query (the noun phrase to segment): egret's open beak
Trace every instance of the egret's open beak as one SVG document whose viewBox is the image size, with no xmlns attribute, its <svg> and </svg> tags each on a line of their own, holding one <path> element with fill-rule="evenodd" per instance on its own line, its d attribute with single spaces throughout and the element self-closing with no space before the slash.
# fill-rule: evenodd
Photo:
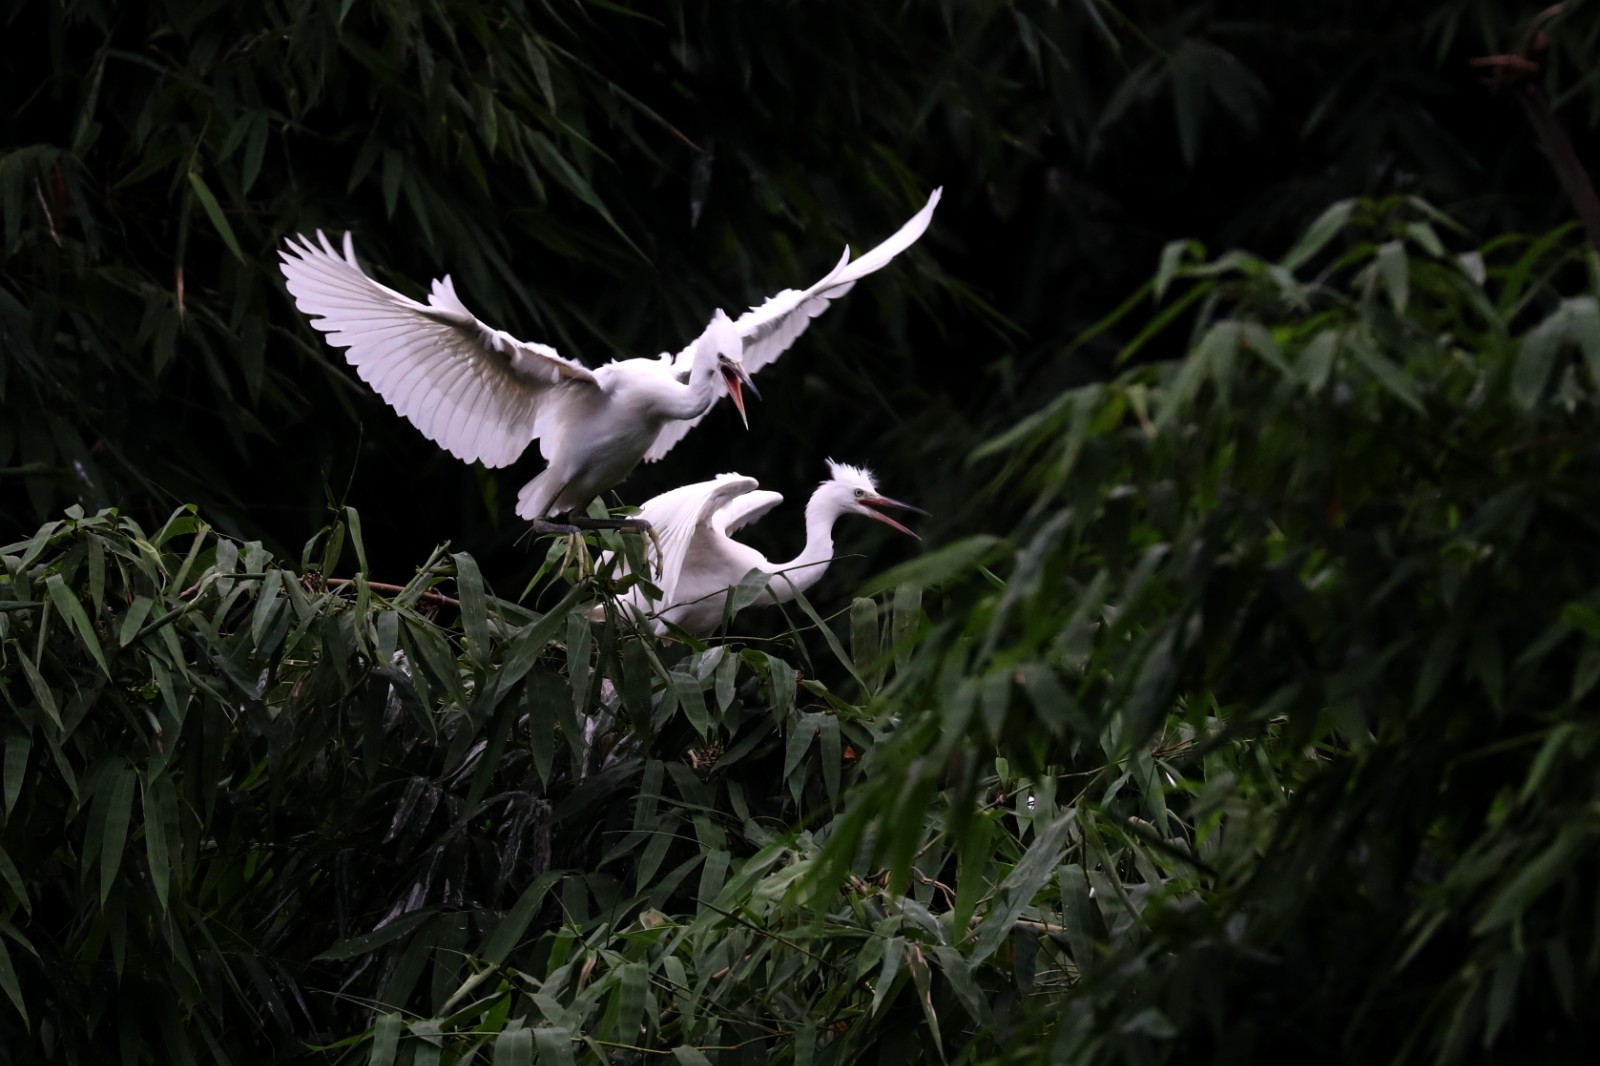
<svg viewBox="0 0 1600 1066">
<path fill-rule="evenodd" d="M 730 396 L 746 429 L 748 429 L 748 422 L 742 389 L 747 387 L 757 399 L 761 398 L 760 394 L 747 370 L 740 364 L 725 359 L 719 366 Z"/>
<path fill-rule="evenodd" d="M 919 536 L 911 530 L 894 519 L 872 508 L 887 507 L 899 509 L 926 516 L 930 513 L 913 505 L 879 495 L 868 495 L 856 501 L 863 505 L 863 513 L 883 523 L 900 532 L 920 540 Z"/>
</svg>

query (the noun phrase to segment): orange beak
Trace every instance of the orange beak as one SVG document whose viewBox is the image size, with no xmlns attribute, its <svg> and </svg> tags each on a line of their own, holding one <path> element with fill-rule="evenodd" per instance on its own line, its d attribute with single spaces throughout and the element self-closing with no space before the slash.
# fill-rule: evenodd
<svg viewBox="0 0 1600 1066">
<path fill-rule="evenodd" d="M 742 388 L 747 387 L 754 396 L 759 399 L 760 395 L 749 374 L 741 364 L 724 360 L 719 366 L 729 394 L 737 410 L 746 429 L 748 429 L 748 422 Z"/>
<path fill-rule="evenodd" d="M 915 506 L 880 495 L 862 497 L 857 502 L 862 505 L 862 513 L 889 526 L 902 533 L 920 540 L 918 535 L 896 520 L 874 509 L 878 507 L 890 507 L 928 516 L 929 512 Z"/>
</svg>

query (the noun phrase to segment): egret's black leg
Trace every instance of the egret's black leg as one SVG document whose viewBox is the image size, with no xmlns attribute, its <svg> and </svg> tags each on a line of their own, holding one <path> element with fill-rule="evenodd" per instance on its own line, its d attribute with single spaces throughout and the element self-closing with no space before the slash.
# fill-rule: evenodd
<svg viewBox="0 0 1600 1066">
<path fill-rule="evenodd" d="M 594 518 L 563 515 L 562 520 L 581 530 L 616 530 L 643 533 L 651 530 L 651 526 L 647 521 L 637 518 Z"/>
<path fill-rule="evenodd" d="M 557 515 L 549 519 L 537 518 L 532 521 L 532 530 L 535 535 L 555 534 L 566 535 L 580 532 L 580 528 L 569 521 L 570 515 Z"/>
<path fill-rule="evenodd" d="M 592 518 L 584 516 L 575 516 L 569 512 L 552 516 L 548 519 L 534 519 L 533 530 L 537 535 L 550 534 L 570 534 L 591 530 L 622 530 L 640 533 L 648 532 L 652 529 L 646 520 L 635 518 Z"/>
</svg>

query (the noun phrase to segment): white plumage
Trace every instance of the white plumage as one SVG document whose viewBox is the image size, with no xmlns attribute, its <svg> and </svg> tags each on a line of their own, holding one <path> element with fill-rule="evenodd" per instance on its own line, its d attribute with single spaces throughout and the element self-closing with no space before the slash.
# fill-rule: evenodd
<svg viewBox="0 0 1600 1066">
<path fill-rule="evenodd" d="M 772 562 L 755 549 L 733 538 L 732 534 L 761 517 L 784 499 L 778 492 L 759 490 L 756 479 L 735 473 L 720 474 L 715 479 L 675 488 L 644 503 L 639 515 L 656 531 L 656 544 L 647 545 L 646 552 L 660 597 L 654 597 L 637 584 L 622 596 L 623 605 L 647 621 L 657 634 L 666 633 L 668 622 L 692 634 L 712 633 L 722 622 L 728 592 L 757 569 L 771 577 L 759 603 L 787 602 L 819 580 L 833 558 L 832 527 L 839 516 L 851 513 L 862 514 L 915 537 L 911 530 L 875 509 L 887 506 L 926 514 L 918 508 L 880 495 L 870 471 L 829 460 L 830 477 L 814 491 L 806 507 L 806 543 L 799 555 L 786 562 Z"/>
<path fill-rule="evenodd" d="M 743 340 L 742 358 L 745 369 L 753 375 L 780 357 L 806 329 L 811 320 L 824 313 L 833 301 L 846 295 L 858 280 L 878 270 L 911 245 L 926 231 L 942 194 L 942 187 L 934 189 L 925 205 L 892 236 L 853 261 L 848 246 L 833 271 L 805 290 L 785 289 L 737 318 L 733 324 Z M 704 417 L 705 413 L 665 426 L 644 458 L 651 463 L 660 459 Z M 681 371 L 688 363 L 690 348 L 674 356 L 674 365 Z"/>
<path fill-rule="evenodd" d="M 517 514 L 532 520 L 584 509 L 591 499 L 623 480 L 641 458 L 659 459 L 724 395 L 731 395 L 743 418 L 742 384 L 754 390 L 748 375 L 782 355 L 812 320 L 860 278 L 882 267 L 924 233 L 941 193 L 936 189 L 925 207 L 889 239 L 855 261 L 846 256 L 826 277 L 806 290 L 785 290 L 732 322 L 719 310 L 699 337 L 675 356 L 614 361 L 592 370 L 542 344 L 522 341 L 477 319 L 460 300 L 448 275 L 433 282 L 427 304 L 417 302 L 373 280 L 358 266 L 348 232 L 340 254 L 325 236 L 291 238 L 280 255 L 283 274 L 298 307 L 385 400 L 432 440 L 463 461 L 508 466 L 537 438 L 548 468 L 519 492 Z"/>
</svg>

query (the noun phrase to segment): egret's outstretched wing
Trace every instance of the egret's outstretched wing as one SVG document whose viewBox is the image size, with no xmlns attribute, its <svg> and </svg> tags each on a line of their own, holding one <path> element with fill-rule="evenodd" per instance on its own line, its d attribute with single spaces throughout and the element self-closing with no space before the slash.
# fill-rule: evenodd
<svg viewBox="0 0 1600 1066">
<path fill-rule="evenodd" d="M 481 460 L 488 467 L 508 466 L 540 432 L 540 422 L 567 388 L 594 386 L 594 375 L 586 368 L 546 346 L 522 341 L 480 322 L 460 301 L 448 276 L 433 283 L 428 305 L 410 299 L 366 276 L 355 260 L 350 234 L 346 233 L 342 257 L 319 230 L 316 243 L 303 236 L 290 239 L 280 254 L 282 271 L 295 302 L 333 346 L 346 348 L 346 357 L 364 381 L 429 438 L 463 461 Z"/>
<path fill-rule="evenodd" d="M 745 369 L 752 375 L 781 356 L 806 329 L 812 319 L 826 311 L 832 301 L 845 295 L 859 279 L 880 269 L 919 238 L 926 230 L 942 194 L 942 187 L 934 190 L 925 206 L 888 239 L 853 261 L 848 246 L 834 270 L 806 290 L 784 290 L 739 317 L 734 323 L 744 342 L 742 359 Z M 651 462 L 660 459 L 703 418 L 704 414 L 694 419 L 667 422 L 644 459 Z M 696 346 L 692 344 L 677 356 L 678 365 L 691 358 Z"/>
<path fill-rule="evenodd" d="M 659 546 L 659 557 L 653 547 L 647 552 L 659 575 L 656 583 L 663 593 L 663 604 L 675 604 L 678 583 L 686 561 L 705 538 L 715 536 L 712 526 L 716 513 L 734 499 L 759 488 L 756 479 L 735 473 L 724 473 L 711 480 L 680 487 L 652 498 L 641 507 L 638 516 L 650 523 Z"/>
<path fill-rule="evenodd" d="M 783 500 L 782 494 L 769 490 L 757 490 L 747 492 L 727 502 L 712 515 L 710 525 L 715 532 L 726 537 L 763 516 Z"/>
<path fill-rule="evenodd" d="M 926 230 L 942 194 L 942 187 L 934 190 L 925 206 L 890 237 L 860 257 L 852 260 L 848 248 L 832 272 L 806 290 L 785 290 L 736 319 L 735 325 L 745 340 L 743 359 L 746 370 L 753 374 L 778 358 L 789 348 L 814 318 L 826 310 L 830 303 L 846 294 L 856 281 L 880 269 L 917 240 Z"/>
</svg>

